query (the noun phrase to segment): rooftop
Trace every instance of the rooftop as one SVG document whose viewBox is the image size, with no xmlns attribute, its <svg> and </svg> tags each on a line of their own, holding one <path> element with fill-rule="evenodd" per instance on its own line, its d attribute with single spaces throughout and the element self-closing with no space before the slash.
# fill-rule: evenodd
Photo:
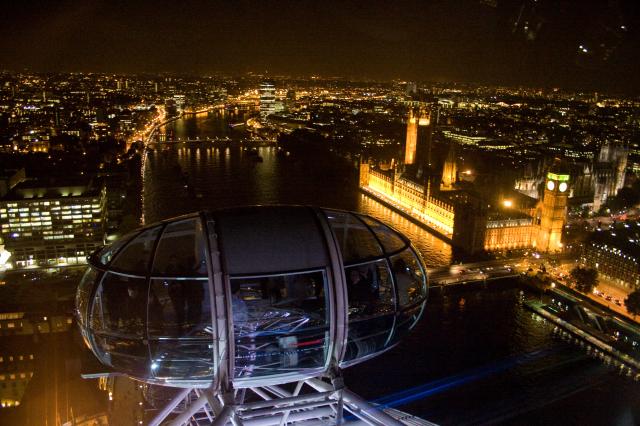
<svg viewBox="0 0 640 426">
<path fill-rule="evenodd" d="M 2 197 L 2 201 L 7 201 L 33 199 L 37 198 L 50 199 L 68 197 L 77 197 L 82 196 L 86 197 L 99 195 L 100 188 L 93 186 L 91 178 L 66 178 L 64 179 L 44 180 L 40 179 L 24 181 L 15 186 L 6 196 Z"/>
</svg>

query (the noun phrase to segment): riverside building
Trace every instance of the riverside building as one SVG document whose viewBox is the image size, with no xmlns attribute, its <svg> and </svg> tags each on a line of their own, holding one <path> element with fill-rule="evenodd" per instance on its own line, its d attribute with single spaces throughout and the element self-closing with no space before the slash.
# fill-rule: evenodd
<svg viewBox="0 0 640 426">
<path fill-rule="evenodd" d="M 95 187 L 89 179 L 52 182 L 28 181 L 19 184 L 0 200 L 0 232 L 5 248 L 10 254 L 11 267 L 16 269 L 61 266 L 86 263 L 86 256 L 103 245 L 106 210 L 106 190 L 104 186 Z"/>
<path fill-rule="evenodd" d="M 608 230 L 597 231 L 591 236 L 590 241 L 585 244 L 582 261 L 589 266 L 597 269 L 599 273 L 608 278 L 610 283 L 627 292 L 634 291 L 640 287 L 640 267 L 638 263 L 640 256 L 640 222 L 634 221 L 615 224 Z"/>
<path fill-rule="evenodd" d="M 556 163 L 546 175 L 544 195 L 541 200 L 529 199 L 518 205 L 506 203 L 498 209 L 489 210 L 488 202 L 472 191 L 457 189 L 455 179 L 457 169 L 453 146 L 450 150 L 441 173 L 435 173 L 431 156 L 431 137 L 420 138 L 418 130 L 422 119 L 425 127 L 431 127 L 428 112 L 420 111 L 417 115 L 410 111 L 407 129 L 407 135 L 404 155 L 405 163 L 386 171 L 373 168 L 368 162 L 361 162 L 359 180 L 361 190 L 422 223 L 456 246 L 470 253 L 523 248 L 535 248 L 541 251 L 558 251 L 562 249 L 561 235 L 566 218 L 567 200 L 569 192 L 569 175 L 561 171 L 560 164 Z"/>
</svg>

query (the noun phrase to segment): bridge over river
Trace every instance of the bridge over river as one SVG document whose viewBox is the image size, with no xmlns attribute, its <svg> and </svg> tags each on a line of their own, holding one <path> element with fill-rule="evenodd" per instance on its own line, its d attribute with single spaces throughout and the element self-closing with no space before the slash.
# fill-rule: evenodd
<svg viewBox="0 0 640 426">
<path fill-rule="evenodd" d="M 454 264 L 449 266 L 427 269 L 427 274 L 429 279 L 430 287 L 442 287 L 478 282 L 485 282 L 508 278 L 513 278 L 518 276 L 525 272 L 531 267 L 535 269 L 542 264 L 550 262 L 554 263 L 571 262 L 571 255 L 562 253 L 564 254 L 540 255 L 536 257 L 529 256 L 525 257 L 517 257 L 460 264 Z"/>
<path fill-rule="evenodd" d="M 156 148 L 164 146 L 184 144 L 184 145 L 211 144 L 224 144 L 237 143 L 255 146 L 272 146 L 277 143 L 276 139 L 270 139 L 258 137 L 244 137 L 240 138 L 218 137 L 209 137 L 205 138 L 177 138 L 158 141 L 154 139 L 149 139 L 146 144 L 147 147 L 152 148 Z"/>
</svg>

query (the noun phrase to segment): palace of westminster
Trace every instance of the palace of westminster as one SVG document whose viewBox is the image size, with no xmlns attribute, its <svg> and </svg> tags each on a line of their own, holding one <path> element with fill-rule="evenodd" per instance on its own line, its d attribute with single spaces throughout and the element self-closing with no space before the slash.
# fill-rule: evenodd
<svg viewBox="0 0 640 426">
<path fill-rule="evenodd" d="M 611 144 L 603 145 L 596 161 L 582 165 L 570 165 L 556 158 L 549 164 L 542 164 L 534 174 L 528 167 L 523 176 L 515 182 L 515 189 L 496 207 L 490 207 L 490 202 L 471 186 L 458 180 L 465 175 L 459 172 L 456 160 L 455 143 L 451 142 L 446 158 L 441 169 L 437 167 L 432 151 L 432 139 L 434 123 L 431 110 L 422 107 L 409 111 L 404 160 L 385 170 L 373 166 L 367 160 L 360 163 L 359 184 L 363 191 L 422 223 L 457 247 L 471 254 L 478 252 L 530 248 L 545 252 L 554 252 L 562 249 L 562 232 L 567 216 L 567 206 L 572 205 L 588 206 L 596 212 L 608 196 L 614 196 L 624 184 L 627 155 L 626 148 Z"/>
</svg>

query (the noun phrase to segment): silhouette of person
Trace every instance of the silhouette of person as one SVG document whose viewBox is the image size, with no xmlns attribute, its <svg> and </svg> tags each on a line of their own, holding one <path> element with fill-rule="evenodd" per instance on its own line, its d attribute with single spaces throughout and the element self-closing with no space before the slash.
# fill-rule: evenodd
<svg viewBox="0 0 640 426">
<path fill-rule="evenodd" d="M 362 271 L 357 268 L 352 268 L 349 272 L 348 289 L 348 297 L 350 306 L 365 305 L 368 307 L 374 302 L 375 296 L 371 284 L 371 280 Z"/>
<path fill-rule="evenodd" d="M 143 334 L 143 328 L 146 321 L 146 299 L 136 284 L 130 283 L 127 288 L 126 310 L 128 317 L 125 321 L 126 326 L 125 327 L 126 331 L 135 334 Z"/>
<path fill-rule="evenodd" d="M 415 284 L 414 279 L 411 275 L 408 267 L 404 259 L 401 258 L 394 261 L 393 268 L 396 280 L 399 303 L 400 306 L 407 306 L 411 301 L 411 297 L 410 292 L 415 291 Z"/>
<path fill-rule="evenodd" d="M 186 300 L 185 293 L 184 282 L 180 280 L 174 280 L 171 279 L 167 280 L 168 290 L 168 294 L 174 308 L 175 314 L 175 322 L 179 330 L 184 324 L 186 319 L 185 298 Z M 175 276 L 181 273 L 181 268 L 177 258 L 175 255 L 171 255 L 166 267 L 165 272 L 168 276 Z"/>
</svg>

